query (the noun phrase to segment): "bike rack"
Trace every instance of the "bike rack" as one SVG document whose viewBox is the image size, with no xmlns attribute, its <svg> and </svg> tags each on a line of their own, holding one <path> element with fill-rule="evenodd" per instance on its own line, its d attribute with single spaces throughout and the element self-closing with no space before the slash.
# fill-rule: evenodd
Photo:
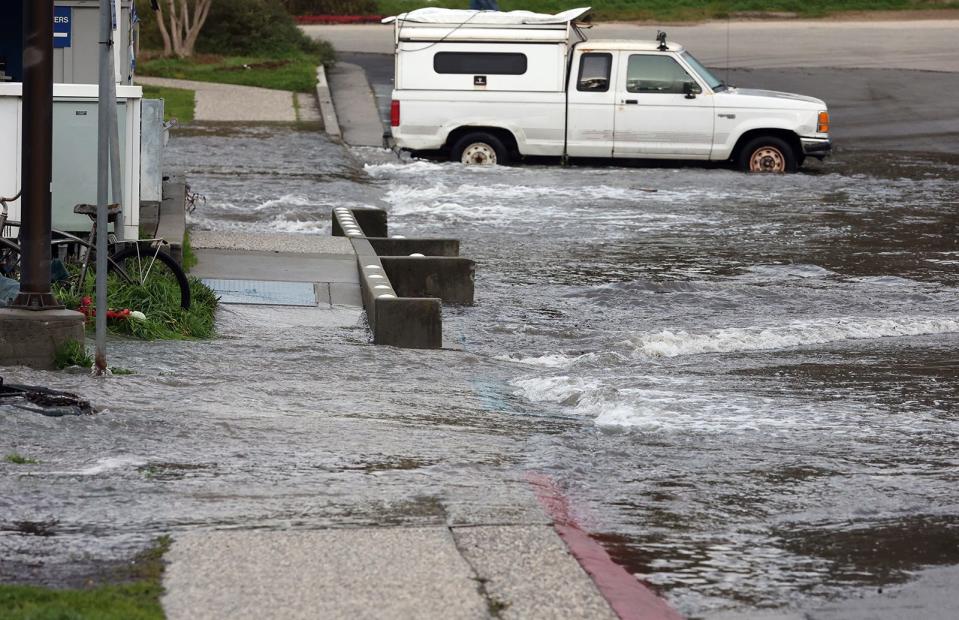
<svg viewBox="0 0 959 620">
<path fill-rule="evenodd" d="M 474 301 L 475 262 L 458 256 L 460 242 L 455 239 L 411 239 L 387 236 L 387 213 L 382 209 L 337 207 L 332 210 L 332 235 L 348 237 L 356 254 L 361 293 L 374 343 L 409 348 L 442 348 L 442 304 L 472 305 Z"/>
</svg>

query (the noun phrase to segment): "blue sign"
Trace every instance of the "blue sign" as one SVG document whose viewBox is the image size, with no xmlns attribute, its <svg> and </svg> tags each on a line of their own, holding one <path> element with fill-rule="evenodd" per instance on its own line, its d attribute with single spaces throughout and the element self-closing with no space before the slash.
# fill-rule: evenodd
<svg viewBox="0 0 959 620">
<path fill-rule="evenodd" d="M 53 26 L 54 48 L 66 48 L 71 47 L 71 33 L 72 11 L 71 7 L 54 6 L 54 22 Z"/>
</svg>

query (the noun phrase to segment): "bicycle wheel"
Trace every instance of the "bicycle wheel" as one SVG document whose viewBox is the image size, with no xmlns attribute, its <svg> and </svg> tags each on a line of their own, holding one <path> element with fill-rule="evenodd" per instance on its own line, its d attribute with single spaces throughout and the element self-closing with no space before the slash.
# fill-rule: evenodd
<svg viewBox="0 0 959 620">
<path fill-rule="evenodd" d="M 160 249 L 151 247 L 147 244 L 132 244 L 111 256 L 108 265 L 108 270 L 128 281 L 143 287 L 148 291 L 153 291 L 162 286 L 161 280 L 165 279 L 176 284 L 172 287 L 165 287 L 167 291 L 172 289 L 174 296 L 179 289 L 179 302 L 182 309 L 189 310 L 191 303 L 191 298 L 188 278 L 177 262 L 168 254 Z"/>
<path fill-rule="evenodd" d="M 0 243 L 0 275 L 10 279 L 20 280 L 20 262 L 21 258 L 19 249 L 11 246 L 4 243 Z"/>
</svg>

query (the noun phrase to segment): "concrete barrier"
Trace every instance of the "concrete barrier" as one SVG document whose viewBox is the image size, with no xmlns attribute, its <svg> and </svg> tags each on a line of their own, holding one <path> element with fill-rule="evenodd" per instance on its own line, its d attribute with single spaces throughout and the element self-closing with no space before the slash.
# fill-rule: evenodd
<svg viewBox="0 0 959 620">
<path fill-rule="evenodd" d="M 324 125 L 324 129 L 329 136 L 338 140 L 342 138 L 342 134 L 335 109 L 324 65 L 317 66 L 317 84 L 316 89 L 317 99 Z"/>
<path fill-rule="evenodd" d="M 400 297 L 435 297 L 441 299 L 443 303 L 465 305 L 472 305 L 474 301 L 475 263 L 471 260 L 457 257 L 384 257 L 380 259 L 387 276 Z"/>
<path fill-rule="evenodd" d="M 383 256 L 407 256 L 417 253 L 430 257 L 459 257 L 460 243 L 458 239 L 440 239 L 418 238 L 411 239 L 403 238 L 389 238 L 385 237 L 370 237 L 369 240 L 378 255 Z"/>
<path fill-rule="evenodd" d="M 475 262 L 458 257 L 459 241 L 446 239 L 391 239 L 387 237 L 387 219 L 385 210 L 371 208 L 353 209 L 338 206 L 332 213 L 332 234 L 349 238 L 356 255 L 361 293 L 374 343 L 410 348 L 442 348 L 442 303 L 472 304 L 474 294 Z M 443 252 L 444 256 L 381 256 L 381 250 L 401 250 L 432 250 Z"/>
</svg>

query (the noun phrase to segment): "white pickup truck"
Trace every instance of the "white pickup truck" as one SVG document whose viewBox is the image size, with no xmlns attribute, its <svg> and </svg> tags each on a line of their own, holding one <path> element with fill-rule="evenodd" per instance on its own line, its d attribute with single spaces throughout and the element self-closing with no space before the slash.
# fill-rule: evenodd
<svg viewBox="0 0 959 620">
<path fill-rule="evenodd" d="M 750 172 L 795 172 L 807 156 L 822 158 L 831 152 L 828 109 L 822 100 L 794 94 L 727 87 L 681 46 L 659 33 L 655 41 L 589 40 L 580 21 L 590 11 L 587 7 L 549 16 L 520 11 L 504 13 L 425 8 L 383 20 L 395 24 L 395 87 L 392 97 L 391 132 L 397 148 L 418 152 L 439 152 L 467 164 L 502 164 L 527 156 L 584 157 L 729 161 Z"/>
</svg>

